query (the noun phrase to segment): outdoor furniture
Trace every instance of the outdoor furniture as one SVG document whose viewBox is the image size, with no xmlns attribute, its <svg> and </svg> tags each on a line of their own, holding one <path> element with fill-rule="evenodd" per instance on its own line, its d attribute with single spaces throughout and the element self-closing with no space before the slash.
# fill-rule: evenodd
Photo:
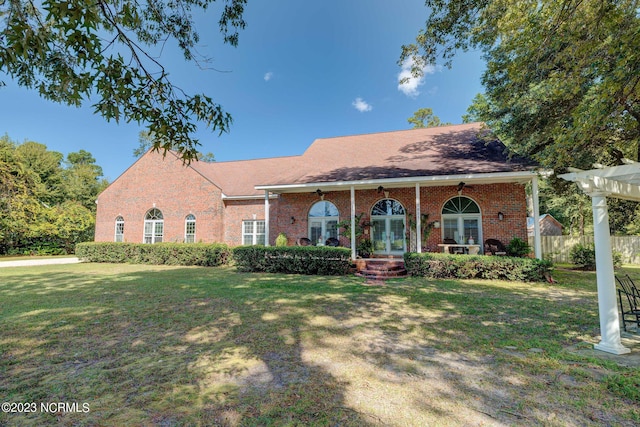
<svg viewBox="0 0 640 427">
<path fill-rule="evenodd" d="M 485 254 L 499 255 L 502 256 L 506 255 L 506 248 L 504 244 L 500 240 L 494 239 L 486 239 L 485 242 Z"/>
<path fill-rule="evenodd" d="M 340 246 L 340 243 L 338 239 L 333 237 L 331 237 L 326 240 L 325 245 L 328 246 L 336 247 Z"/>
<path fill-rule="evenodd" d="M 640 291 L 630 277 L 627 275 L 624 277 L 615 276 L 619 284 L 618 293 L 620 309 L 623 325 L 623 329 L 627 332 L 626 323 L 636 323 L 636 330 L 640 332 Z"/>
<path fill-rule="evenodd" d="M 298 246 L 311 246 L 312 243 L 311 240 L 305 237 L 304 237 L 297 239 L 296 244 Z"/>
<path fill-rule="evenodd" d="M 457 243 L 454 239 L 448 238 L 443 239 L 443 244 L 437 246 L 443 247 L 443 252 L 447 252 L 447 251 L 451 254 L 464 254 L 465 250 L 464 245 L 461 245 Z"/>
<path fill-rule="evenodd" d="M 460 254 L 467 253 L 465 254 L 475 255 L 479 253 L 480 249 L 480 245 L 458 244 L 459 243 L 451 244 L 443 243 L 445 244 L 438 244 L 438 246 L 442 248 L 444 254 L 445 253 Z"/>
</svg>

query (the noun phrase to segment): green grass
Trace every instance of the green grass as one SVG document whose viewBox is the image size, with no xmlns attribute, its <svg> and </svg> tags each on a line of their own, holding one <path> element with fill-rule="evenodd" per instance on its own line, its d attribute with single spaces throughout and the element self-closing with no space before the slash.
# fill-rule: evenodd
<svg viewBox="0 0 640 427">
<path fill-rule="evenodd" d="M 364 286 L 362 279 L 351 277 L 322 277 L 238 273 L 230 267 L 213 268 L 88 264 L 0 269 L 0 395 L 2 402 L 87 402 L 91 410 L 85 413 L 0 414 L 0 425 L 203 425 L 475 425 L 500 423 L 510 425 L 633 425 L 640 421 L 638 386 L 640 370 L 568 353 L 564 348 L 582 342 L 595 342 L 599 331 L 594 272 L 554 271 L 555 285 L 480 281 L 437 281 L 414 278 L 386 282 L 387 286 Z M 640 270 L 627 268 L 637 278 Z"/>
</svg>

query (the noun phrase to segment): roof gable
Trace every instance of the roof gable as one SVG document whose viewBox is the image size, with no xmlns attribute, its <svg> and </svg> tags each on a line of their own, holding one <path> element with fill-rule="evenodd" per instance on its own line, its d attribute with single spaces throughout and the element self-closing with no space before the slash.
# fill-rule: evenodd
<svg viewBox="0 0 640 427">
<path fill-rule="evenodd" d="M 226 196 L 237 197 L 259 196 L 265 194 L 255 189 L 256 186 L 299 184 L 416 177 L 527 171 L 535 168 L 533 163 L 520 158 L 509 158 L 506 147 L 498 140 L 485 140 L 482 134 L 488 133 L 480 122 L 460 125 L 316 139 L 301 156 L 295 156 L 224 162 L 205 162 L 193 161 L 188 167 L 204 177 L 220 189 Z M 176 159 L 178 155 L 171 153 Z"/>
<path fill-rule="evenodd" d="M 147 179 L 151 179 L 152 176 L 157 175 L 159 180 L 172 180 L 167 175 L 169 174 L 175 178 L 181 178 L 173 183 L 177 185 L 188 185 L 188 180 L 192 178 L 201 179 L 205 182 L 220 189 L 208 176 L 186 165 L 179 159 L 177 154 L 171 151 L 167 151 L 164 155 L 157 151 L 151 149 L 140 157 L 119 176 L 113 181 L 98 195 L 98 199 L 104 194 L 115 192 L 128 191 L 128 185 L 127 180 L 133 180 L 137 181 Z"/>
</svg>

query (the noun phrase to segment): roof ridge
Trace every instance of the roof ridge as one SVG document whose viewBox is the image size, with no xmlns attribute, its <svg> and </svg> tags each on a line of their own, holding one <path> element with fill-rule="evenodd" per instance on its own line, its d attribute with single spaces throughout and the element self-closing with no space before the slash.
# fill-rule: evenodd
<svg viewBox="0 0 640 427">
<path fill-rule="evenodd" d="M 325 137 L 317 138 L 313 141 L 341 138 L 345 138 L 361 136 L 376 135 L 394 133 L 403 132 L 420 131 L 438 129 L 442 129 L 456 127 L 461 127 L 466 126 L 470 127 L 473 125 L 481 125 L 485 123 L 481 122 L 470 122 L 472 123 L 450 124 L 451 125 L 438 126 L 419 128 L 401 129 L 384 131 L 374 132 L 365 132 L 357 134 L 341 135 Z"/>
<path fill-rule="evenodd" d="M 281 156 L 269 157 L 249 159 L 228 160 L 220 161 L 208 162 L 206 163 L 215 164 L 223 164 L 243 162 L 257 161 L 274 160 L 285 159 L 290 158 L 303 157 L 301 156 L 303 155 L 299 154 L 297 155 Z"/>
</svg>

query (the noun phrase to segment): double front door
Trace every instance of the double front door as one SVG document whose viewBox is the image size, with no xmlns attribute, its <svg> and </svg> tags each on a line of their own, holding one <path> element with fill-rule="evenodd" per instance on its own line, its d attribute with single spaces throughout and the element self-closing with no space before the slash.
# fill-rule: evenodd
<svg viewBox="0 0 640 427">
<path fill-rule="evenodd" d="M 372 240 L 375 253 L 382 254 L 403 254 L 406 250 L 405 227 L 405 215 L 400 216 L 394 216 L 372 217 Z"/>
</svg>

